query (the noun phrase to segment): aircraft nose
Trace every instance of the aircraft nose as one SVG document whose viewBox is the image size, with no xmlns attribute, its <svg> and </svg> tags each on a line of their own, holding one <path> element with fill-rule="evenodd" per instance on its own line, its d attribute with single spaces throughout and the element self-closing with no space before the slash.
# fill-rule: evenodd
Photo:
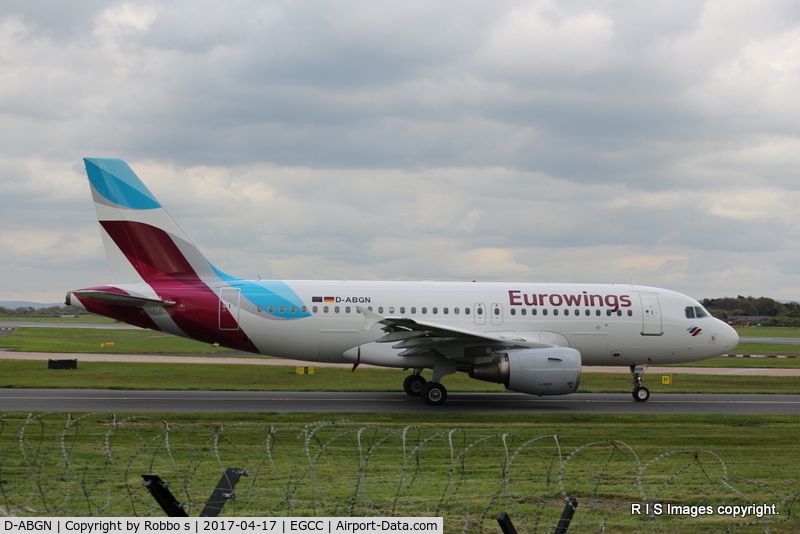
<svg viewBox="0 0 800 534">
<path fill-rule="evenodd" d="M 719 337 L 721 341 L 725 351 L 730 351 L 738 345 L 739 341 L 739 337 L 737 333 L 731 326 L 726 323 L 722 322 L 723 327 L 720 332 Z"/>
</svg>

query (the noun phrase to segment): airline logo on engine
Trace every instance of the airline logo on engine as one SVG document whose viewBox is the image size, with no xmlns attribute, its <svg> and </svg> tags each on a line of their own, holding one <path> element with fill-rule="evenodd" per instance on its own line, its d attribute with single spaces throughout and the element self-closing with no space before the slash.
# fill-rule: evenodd
<svg viewBox="0 0 800 534">
<path fill-rule="evenodd" d="M 608 308 L 613 312 L 632 306 L 631 296 L 627 295 L 619 295 L 609 294 L 605 295 L 593 294 L 584 291 L 580 294 L 544 294 L 524 293 L 520 290 L 508 290 L 510 306 L 550 306 L 557 307 L 564 306 L 587 307 L 599 307 Z"/>
</svg>

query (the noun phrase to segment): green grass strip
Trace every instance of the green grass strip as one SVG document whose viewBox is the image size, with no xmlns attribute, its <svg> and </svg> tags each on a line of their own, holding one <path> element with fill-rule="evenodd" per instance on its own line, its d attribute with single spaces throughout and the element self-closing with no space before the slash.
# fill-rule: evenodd
<svg viewBox="0 0 800 534">
<path fill-rule="evenodd" d="M 47 369 L 47 362 L 26 360 L 0 360 L 0 387 L 13 388 L 74 388 L 256 391 L 396 391 L 401 394 L 403 380 L 408 373 L 401 370 L 389 369 L 359 368 L 355 373 L 345 368 L 315 367 L 313 374 L 295 374 L 295 367 L 258 365 L 102 362 L 78 362 L 78 370 L 59 370 Z M 661 384 L 661 375 L 647 374 L 645 385 L 654 393 L 773 393 L 800 394 L 800 380 L 794 377 L 695 375 L 674 372 L 672 385 Z M 620 369 L 620 373 L 583 373 L 579 392 L 590 393 L 613 392 L 628 393 L 632 388 L 627 370 Z M 446 376 L 443 382 L 450 392 L 505 392 L 504 386 L 474 380 L 462 373 Z"/>
</svg>

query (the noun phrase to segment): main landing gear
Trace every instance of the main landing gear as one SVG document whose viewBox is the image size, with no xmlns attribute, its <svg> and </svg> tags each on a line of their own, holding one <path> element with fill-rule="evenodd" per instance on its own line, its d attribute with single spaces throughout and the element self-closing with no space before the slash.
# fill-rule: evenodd
<svg viewBox="0 0 800 534">
<path fill-rule="evenodd" d="M 419 396 L 427 381 L 420 373 L 421 369 L 416 369 L 413 374 L 406 377 L 403 386 L 405 392 L 411 396 Z"/>
<path fill-rule="evenodd" d="M 404 390 L 408 395 L 421 397 L 424 402 L 429 405 L 442 405 L 446 401 L 447 393 L 446 387 L 437 382 L 431 381 L 427 381 L 420 373 L 422 369 L 415 369 L 414 374 L 407 376 L 403 384 Z"/>
<path fill-rule="evenodd" d="M 450 365 L 443 364 L 439 367 L 446 367 L 446 370 L 437 372 L 435 367 L 432 381 L 428 381 L 420 374 L 423 369 L 414 369 L 414 373 L 406 377 L 403 386 L 406 393 L 411 396 L 419 396 L 426 404 L 434 406 L 443 405 L 447 398 L 447 389 L 439 381 L 444 374 L 448 374 L 455 371 L 454 364 L 450 372 Z"/>
<path fill-rule="evenodd" d="M 647 401 L 650 396 L 649 390 L 641 385 L 643 381 L 642 375 L 643 375 L 645 369 L 645 365 L 632 365 L 630 368 L 634 387 L 632 394 L 634 400 L 641 402 Z"/>
</svg>

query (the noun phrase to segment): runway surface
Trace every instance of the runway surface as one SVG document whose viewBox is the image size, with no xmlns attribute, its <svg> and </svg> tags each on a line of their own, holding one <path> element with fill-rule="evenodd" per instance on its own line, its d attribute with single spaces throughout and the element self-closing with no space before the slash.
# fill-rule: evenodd
<svg viewBox="0 0 800 534">
<path fill-rule="evenodd" d="M 644 403 L 634 401 L 630 394 L 575 394 L 557 397 L 536 397 L 513 393 L 450 393 L 446 405 L 435 407 L 426 405 L 418 398 L 413 398 L 403 393 L 295 392 L 219 392 L 197 391 L 141 391 L 57 389 L 1 389 L 0 394 L 0 414 L 11 412 L 50 411 L 56 412 L 215 413 L 241 412 L 260 413 L 293 413 L 298 412 L 321 413 L 394 413 L 582 413 L 617 414 L 800 414 L 800 395 L 719 395 L 697 394 L 657 394 Z"/>
</svg>

